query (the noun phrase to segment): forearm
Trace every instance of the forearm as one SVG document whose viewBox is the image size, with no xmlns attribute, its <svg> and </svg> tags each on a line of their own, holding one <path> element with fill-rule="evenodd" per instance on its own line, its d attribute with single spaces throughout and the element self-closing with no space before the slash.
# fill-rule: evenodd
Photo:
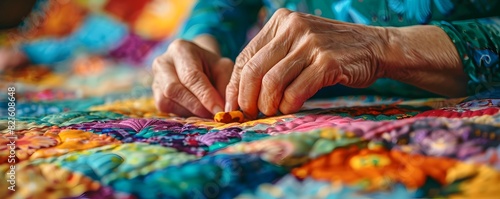
<svg viewBox="0 0 500 199">
<path fill-rule="evenodd" d="M 388 28 L 388 42 L 389 46 L 387 52 L 382 59 L 381 68 L 383 68 L 384 77 L 393 79 L 416 86 L 429 91 L 442 95 L 452 97 L 466 96 L 467 81 L 467 77 L 463 69 L 460 57 L 453 43 L 446 33 L 438 27 L 428 25 L 426 26 L 416 26 L 400 28 Z"/>
</svg>

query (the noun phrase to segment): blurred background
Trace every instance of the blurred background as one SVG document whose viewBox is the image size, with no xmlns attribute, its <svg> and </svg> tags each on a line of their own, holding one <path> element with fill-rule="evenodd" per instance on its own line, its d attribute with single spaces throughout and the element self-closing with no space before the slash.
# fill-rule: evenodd
<svg viewBox="0 0 500 199">
<path fill-rule="evenodd" d="M 19 92 L 23 92 L 19 100 L 28 101 L 44 101 L 101 96 L 113 93 L 125 93 L 129 95 L 140 90 L 147 92 L 137 95 L 146 95 L 150 85 L 151 77 L 149 69 L 154 58 L 165 51 L 169 43 L 173 39 L 187 17 L 195 1 L 190 0 L 31 0 L 0 0 L 0 84 L 4 87 L 14 84 Z"/>
</svg>

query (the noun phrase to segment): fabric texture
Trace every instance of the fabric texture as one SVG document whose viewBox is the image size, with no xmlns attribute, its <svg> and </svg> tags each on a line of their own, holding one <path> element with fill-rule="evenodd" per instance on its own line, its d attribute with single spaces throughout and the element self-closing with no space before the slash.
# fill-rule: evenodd
<svg viewBox="0 0 500 199">
<path fill-rule="evenodd" d="M 184 37 L 212 33 L 228 41 L 224 51 L 229 56 L 234 56 L 246 39 L 244 33 L 253 22 L 253 18 L 240 18 L 249 23 L 237 24 L 233 21 L 224 21 L 216 34 L 211 25 L 218 24 L 217 20 L 257 15 L 259 7 L 266 6 L 269 13 L 280 7 L 358 23 L 400 26 L 419 23 L 432 23 L 444 29 L 454 40 L 461 56 L 467 55 L 469 61 L 464 60 L 464 68 L 471 78 L 469 97 L 450 99 L 437 97 L 417 98 L 428 94 L 382 79 L 370 95 L 352 92 L 344 87 L 327 88 L 345 91 L 343 96 L 318 99 L 308 101 L 298 113 L 258 119 L 241 123 L 218 123 L 211 118 L 183 117 L 158 112 L 151 96 L 151 71 L 146 67 L 131 66 L 123 62 L 143 65 L 154 53 L 163 53 L 168 42 L 162 41 L 174 32 L 173 23 L 166 15 L 172 14 L 172 19 L 178 19 L 186 9 L 186 1 L 161 1 L 109 0 L 105 1 L 49 1 L 50 10 L 57 12 L 47 17 L 45 26 L 20 40 L 25 51 L 43 63 L 0 72 L 0 198 L 276 198 L 497 198 L 500 193 L 500 91 L 494 84 L 498 75 L 497 42 L 498 28 L 496 19 L 465 21 L 464 16 L 486 17 L 498 8 L 484 5 L 499 5 L 487 0 L 465 1 L 442 0 L 414 1 L 406 0 L 364 1 L 290 1 L 281 0 L 267 1 L 200 1 L 195 10 L 202 10 L 204 14 L 190 20 L 184 28 Z M 216 9 L 247 5 L 249 10 L 224 10 L 222 19 L 214 15 Z M 201 19 L 214 20 L 204 26 L 198 26 Z M 413 98 L 395 96 L 392 91 L 402 93 Z M 242 35 L 227 34 L 237 29 Z M 15 116 L 10 116 L 11 107 L 15 107 Z M 8 103 L 13 95 L 16 103 Z M 13 87 L 15 94 L 8 95 Z M 381 12 L 369 12 L 373 8 Z M 77 14 L 67 17 L 68 12 Z M 71 24 L 66 26 L 52 24 Z"/>
<path fill-rule="evenodd" d="M 40 89 L 25 89 L 36 84 L 21 74 L 28 75 L 45 83 L 57 75 L 38 66 L 30 69 L 31 73 L 24 73 L 18 69 L 18 76 L 10 77 L 12 82 L 17 82 L 15 127 L 10 134 L 7 101 L 2 101 L 0 108 L 0 169 L 5 175 L 0 175 L 0 198 L 389 198 L 496 198 L 500 193 L 496 185 L 500 183 L 500 91 L 492 90 L 465 98 L 450 99 L 438 98 L 413 99 L 377 96 L 346 96 L 308 101 L 299 113 L 258 119 L 241 123 L 219 123 L 212 119 L 193 117 L 185 118 L 158 112 L 155 108 L 149 87 L 131 84 L 120 93 L 112 86 L 104 90 L 105 94 L 85 97 L 65 89 L 42 84 Z M 10 165 L 15 165 L 16 192 L 8 190 Z M 117 80 L 103 78 L 96 82 L 103 87 Z M 15 164 L 8 161 L 15 153 Z M 136 79 L 142 75 L 131 70 Z M 14 150 L 7 145 L 15 141 Z M 3 93 L 0 99 L 9 99 Z"/>
</svg>

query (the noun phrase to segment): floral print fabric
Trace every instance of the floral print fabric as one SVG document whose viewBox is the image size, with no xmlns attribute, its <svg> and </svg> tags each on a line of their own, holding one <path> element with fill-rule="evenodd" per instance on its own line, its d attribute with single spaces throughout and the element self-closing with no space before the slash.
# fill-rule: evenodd
<svg viewBox="0 0 500 199">
<path fill-rule="evenodd" d="M 500 100 L 485 92 L 468 98 L 448 99 L 439 98 L 412 100 L 374 96 L 350 96 L 307 102 L 300 113 L 259 119 L 242 123 L 217 123 L 212 120 L 194 117 L 184 118 L 155 111 L 151 98 L 135 97 L 95 100 L 87 106 L 72 110 L 67 101 L 54 101 L 44 104 L 40 102 L 20 101 L 17 106 L 39 105 L 33 109 L 44 109 L 48 106 L 65 108 L 50 114 L 38 111 L 18 113 L 14 133 L 17 138 L 15 147 L 17 191 L 0 190 L 0 198 L 235 198 L 393 198 L 457 198 L 470 197 L 493 198 L 499 194 L 497 187 L 500 177 Z M 7 173 L 10 165 L 8 161 L 10 151 L 7 144 L 13 139 L 8 130 L 7 117 L 0 118 L 0 170 Z M 8 187 L 7 175 L 2 175 L 0 181 L 1 187 Z"/>
</svg>

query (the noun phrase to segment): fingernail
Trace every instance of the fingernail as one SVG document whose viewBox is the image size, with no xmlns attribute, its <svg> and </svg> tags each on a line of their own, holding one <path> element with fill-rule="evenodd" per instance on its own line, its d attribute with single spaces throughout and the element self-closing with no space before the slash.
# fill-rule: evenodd
<svg viewBox="0 0 500 199">
<path fill-rule="evenodd" d="M 232 108 L 230 103 L 226 103 L 225 106 L 225 112 L 233 111 L 232 110 Z"/>
<path fill-rule="evenodd" d="M 220 106 L 216 105 L 213 109 L 212 113 L 213 112 L 215 114 L 221 112 L 223 112 L 222 108 Z"/>
</svg>

